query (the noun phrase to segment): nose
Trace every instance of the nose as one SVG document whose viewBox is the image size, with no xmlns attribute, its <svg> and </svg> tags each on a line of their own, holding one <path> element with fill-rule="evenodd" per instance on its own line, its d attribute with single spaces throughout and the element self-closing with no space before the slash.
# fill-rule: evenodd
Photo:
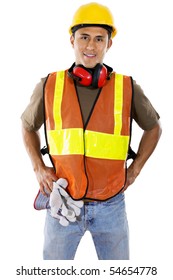
<svg viewBox="0 0 173 280">
<path fill-rule="evenodd" d="M 94 40 L 89 40 L 87 45 L 87 49 L 90 50 L 94 50 L 95 46 Z"/>
</svg>

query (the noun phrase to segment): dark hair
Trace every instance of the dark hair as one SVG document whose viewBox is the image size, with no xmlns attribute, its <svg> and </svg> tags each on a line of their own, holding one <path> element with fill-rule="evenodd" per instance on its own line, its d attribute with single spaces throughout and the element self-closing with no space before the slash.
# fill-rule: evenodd
<svg viewBox="0 0 173 280">
<path fill-rule="evenodd" d="M 71 29 L 73 35 L 74 37 L 75 32 L 79 29 L 81 28 L 93 26 L 101 27 L 107 30 L 108 34 L 108 38 L 110 39 L 111 37 L 111 35 L 113 31 L 112 27 L 108 25 L 100 24 L 78 24 L 80 25 L 73 26 Z"/>
</svg>

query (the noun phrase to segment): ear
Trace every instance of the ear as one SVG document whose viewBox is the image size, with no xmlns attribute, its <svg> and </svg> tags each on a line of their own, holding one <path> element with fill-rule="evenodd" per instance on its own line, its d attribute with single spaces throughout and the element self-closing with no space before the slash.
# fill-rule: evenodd
<svg viewBox="0 0 173 280">
<path fill-rule="evenodd" d="M 74 36 L 72 34 L 70 37 L 70 41 L 73 48 L 74 46 Z"/>
<path fill-rule="evenodd" d="M 107 50 L 108 51 L 112 45 L 113 41 L 112 43 L 112 39 L 109 39 L 108 43 Z"/>
</svg>

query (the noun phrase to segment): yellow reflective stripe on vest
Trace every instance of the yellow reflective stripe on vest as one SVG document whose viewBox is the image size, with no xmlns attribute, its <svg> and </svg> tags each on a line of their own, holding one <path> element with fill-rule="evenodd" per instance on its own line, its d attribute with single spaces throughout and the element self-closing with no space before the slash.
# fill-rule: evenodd
<svg viewBox="0 0 173 280">
<path fill-rule="evenodd" d="M 115 94 L 114 111 L 114 121 L 115 119 L 114 134 L 117 135 L 121 135 L 122 123 L 122 117 L 123 99 L 123 75 L 119 74 L 116 74 L 115 79 Z"/>
<path fill-rule="evenodd" d="M 67 129 L 51 130 L 47 131 L 47 134 L 49 146 L 49 153 L 52 155 L 60 155 L 79 154 L 84 154 L 84 142 L 83 137 L 84 139 L 83 133 L 83 129 L 75 128 L 71 128 L 73 129 Z"/>
<path fill-rule="evenodd" d="M 50 147 L 50 151 L 49 151 L 51 155 L 60 155 L 79 154 L 84 155 L 84 137 L 85 139 L 85 155 L 89 157 L 97 158 L 110 159 L 117 159 L 122 160 L 126 159 L 129 140 L 129 136 L 119 136 L 111 134 L 107 134 L 96 132 L 86 130 L 85 132 L 81 129 L 72 129 L 68 129 L 52 130 L 48 131 L 48 142 Z"/>
<path fill-rule="evenodd" d="M 64 84 L 65 71 L 58 71 L 56 75 L 56 81 L 55 86 L 54 99 L 53 110 L 55 126 L 55 130 L 63 128 L 62 127 L 61 108 L 62 99 Z"/>
<path fill-rule="evenodd" d="M 110 159 L 125 160 L 127 156 L 127 152 L 129 143 L 129 136 L 119 136 L 111 134 L 106 134 L 97 132 L 89 131 L 85 131 L 85 155 L 89 157 L 106 159 Z"/>
</svg>

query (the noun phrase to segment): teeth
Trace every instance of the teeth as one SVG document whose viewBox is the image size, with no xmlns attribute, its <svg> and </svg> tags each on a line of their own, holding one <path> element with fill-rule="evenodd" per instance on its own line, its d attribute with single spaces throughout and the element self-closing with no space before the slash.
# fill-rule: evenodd
<svg viewBox="0 0 173 280">
<path fill-rule="evenodd" d="M 83 54 L 86 56 L 90 57 L 94 57 L 96 55 L 92 54 Z"/>
</svg>

